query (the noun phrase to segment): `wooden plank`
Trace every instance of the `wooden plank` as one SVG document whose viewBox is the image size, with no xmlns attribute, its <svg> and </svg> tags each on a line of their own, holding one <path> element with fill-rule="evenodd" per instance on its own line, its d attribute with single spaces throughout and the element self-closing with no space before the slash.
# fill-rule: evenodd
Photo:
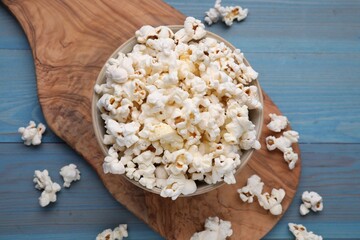
<svg viewBox="0 0 360 240">
<path fill-rule="evenodd" d="M 284 114 L 288 116 L 294 128 L 301 133 L 300 143 L 355 143 L 360 142 L 360 123 L 356 120 L 360 118 L 360 81 L 358 81 L 360 74 L 360 54 L 311 54 L 259 53 L 246 53 L 246 56 L 260 75 L 260 83 L 265 90 L 272 98 Z M 28 120 L 44 121 L 37 98 L 35 76 L 31 52 L 27 50 L 0 50 L 0 108 L 0 142 L 20 142 L 21 140 L 17 132 L 17 128 L 27 124 Z M 45 142 L 57 142 L 61 141 L 49 130 L 44 137 Z"/>
<path fill-rule="evenodd" d="M 10 144 L 1 143 L 0 148 L 0 215 L 0 239 L 44 239 L 93 239 L 96 234 L 106 228 L 115 226 L 120 223 L 129 223 L 130 239 L 163 239 L 155 233 L 121 205 L 116 202 L 103 186 L 90 166 L 83 161 L 78 155 L 65 144 L 44 144 L 37 148 L 30 148 L 18 143 Z M 287 229 L 287 222 L 302 223 L 311 230 L 323 235 L 325 239 L 357 239 L 360 235 L 360 217 L 358 213 L 360 208 L 360 160 L 360 144 L 301 144 L 303 168 L 299 189 L 293 202 L 283 218 L 276 226 L 264 239 L 292 239 Z M 81 171 L 82 179 L 78 182 L 74 183 L 70 189 L 63 189 L 59 195 L 59 201 L 47 208 L 41 208 L 36 200 L 41 193 L 33 187 L 32 176 L 35 169 L 48 169 L 53 180 L 62 183 L 61 176 L 57 173 L 62 166 L 71 163 L 75 163 Z M 317 191 L 324 196 L 324 212 L 301 217 L 298 212 L 301 193 L 306 190 L 312 190 Z"/>
<path fill-rule="evenodd" d="M 234 44 L 240 46 L 247 52 L 346 52 L 350 53 L 355 52 L 360 52 L 360 44 L 358 44 L 360 27 L 360 19 L 358 16 L 358 10 L 360 7 L 360 2 L 355 0 L 333 1 L 297 1 L 293 0 L 281 1 L 252 0 L 242 1 L 229 0 L 223 1 L 224 5 L 239 5 L 249 8 L 250 13 L 247 19 L 243 23 L 235 24 L 229 29 L 222 24 L 216 24 L 209 29 L 214 32 L 222 36 Z M 0 9 L 0 48 L 30 49 L 21 29 L 10 14 L 1 6 Z M 213 5 L 215 1 L 210 0 L 190 1 L 167 0 L 165 1 L 186 15 L 194 16 L 203 20 L 204 13 Z"/>
<path fill-rule="evenodd" d="M 211 26 L 210 30 L 222 36 L 226 39 L 246 52 L 272 52 L 309 53 L 317 52 L 322 53 L 360 52 L 359 36 L 360 28 L 360 19 L 359 14 L 360 2 L 356 0 L 348 0 L 336 1 L 318 0 L 314 1 L 308 0 L 304 1 L 288 0 L 245 0 L 241 1 L 233 0 L 225 0 L 222 5 L 240 5 L 245 8 L 249 8 L 249 15 L 246 20 L 240 23 L 235 23 L 230 29 L 222 24 L 216 24 Z M 165 1 L 186 15 L 193 16 L 199 19 L 203 19 L 205 12 L 216 2 L 206 0 L 198 1 L 186 0 L 182 1 L 172 0 Z"/>
<path fill-rule="evenodd" d="M 22 144 L 11 144 L 1 143 L 0 148 L 0 172 L 1 176 L 0 183 L 0 239 L 6 239 L 10 236 L 14 239 L 94 239 L 97 234 L 107 228 L 112 228 L 121 223 L 129 224 L 131 239 L 161 239 L 157 233 L 153 232 L 150 228 L 121 205 L 110 195 L 90 166 L 66 144 L 43 144 L 38 147 L 27 147 Z M 52 179 L 62 185 L 63 181 L 59 173 L 61 167 L 71 163 L 76 164 L 81 172 L 81 180 L 75 183 L 68 189 L 62 189 L 58 196 L 58 202 L 46 208 L 41 208 L 38 204 L 39 191 L 35 189 L 32 180 L 34 170 L 47 168 Z"/>
</svg>

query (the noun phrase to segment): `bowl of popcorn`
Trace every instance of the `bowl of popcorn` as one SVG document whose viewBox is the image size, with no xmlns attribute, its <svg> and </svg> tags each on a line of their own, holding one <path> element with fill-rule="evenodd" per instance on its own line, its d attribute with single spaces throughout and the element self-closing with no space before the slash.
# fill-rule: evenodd
<svg viewBox="0 0 360 240">
<path fill-rule="evenodd" d="M 92 115 L 96 137 L 104 154 L 103 167 L 104 173 L 121 175 L 140 188 L 174 200 L 180 196 L 193 196 L 213 190 L 224 183 L 235 184 L 235 177 L 246 164 L 254 150 L 260 148 L 259 138 L 263 120 L 263 102 L 261 90 L 257 78 L 258 74 L 253 70 L 240 51 L 216 34 L 206 31 L 203 23 L 189 16 L 182 26 L 161 26 L 157 27 L 143 26 L 127 41 L 112 54 L 100 72 L 95 86 L 92 105 Z"/>
</svg>

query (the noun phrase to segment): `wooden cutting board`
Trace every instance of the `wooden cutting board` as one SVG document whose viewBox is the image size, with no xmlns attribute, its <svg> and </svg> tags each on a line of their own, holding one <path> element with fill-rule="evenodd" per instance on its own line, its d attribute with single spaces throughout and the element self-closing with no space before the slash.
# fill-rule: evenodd
<svg viewBox="0 0 360 240">
<path fill-rule="evenodd" d="M 158 25 L 182 24 L 185 16 L 160 0 L 92 0 L 3 0 L 21 24 L 28 38 L 32 49 L 36 70 L 39 100 L 48 125 L 60 137 L 79 153 L 94 168 L 106 187 L 119 202 L 167 239 L 189 239 L 194 232 L 202 230 L 205 219 L 210 216 L 216 216 L 232 222 L 234 233 L 231 239 L 260 239 L 277 223 L 281 216 L 273 216 L 255 204 L 246 204 L 241 202 L 236 190 L 245 184 L 248 177 L 256 172 L 265 182 L 267 191 L 274 187 L 286 189 L 286 197 L 283 202 L 284 211 L 288 208 L 295 194 L 298 185 L 301 167 L 300 160 L 293 171 L 289 171 L 279 151 L 267 152 L 264 140 L 270 133 L 264 125 L 261 137 L 262 149 L 255 152 L 245 169 L 237 176 L 237 185 L 225 185 L 209 193 L 189 198 L 179 198 L 175 201 L 165 199 L 137 188 L 120 176 L 102 174 L 103 156 L 95 138 L 91 117 L 91 101 L 93 88 L 97 75 L 110 54 L 127 39 L 134 35 L 135 30 L 144 24 Z M 268 113 L 281 113 L 268 96 L 264 94 L 265 125 L 269 122 Z M 294 151 L 299 152 L 298 144 Z"/>
</svg>

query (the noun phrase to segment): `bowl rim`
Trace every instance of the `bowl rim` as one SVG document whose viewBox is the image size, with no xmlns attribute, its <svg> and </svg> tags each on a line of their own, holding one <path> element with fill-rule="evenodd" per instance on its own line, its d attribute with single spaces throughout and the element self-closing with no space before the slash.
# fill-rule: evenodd
<svg viewBox="0 0 360 240">
<path fill-rule="evenodd" d="M 95 134 L 96 139 L 101 150 L 104 156 L 107 156 L 108 151 L 108 147 L 102 141 L 103 137 L 103 133 L 101 130 L 101 128 L 105 129 L 103 120 L 100 115 L 101 115 L 97 107 L 97 102 L 100 96 L 95 92 L 94 87 L 92 89 L 93 93 L 91 107 L 92 119 L 92 123 Z M 254 124 L 256 131 L 256 139 L 259 140 L 263 126 L 264 116 L 264 103 L 262 91 L 261 87 L 259 83 L 258 79 L 253 80 L 251 85 L 257 86 L 258 90 L 258 96 L 263 108 L 261 109 L 249 110 L 249 115 L 255 111 L 257 112 L 257 118 L 258 124 Z M 112 52 L 103 65 L 97 77 L 96 81 L 94 85 L 103 83 L 105 78 L 105 66 L 109 59 L 113 58 L 125 47 L 130 44 L 132 45 L 137 43 L 135 35 L 119 46 L 116 50 Z M 205 184 L 199 187 L 197 183 L 197 188 L 195 192 L 191 194 L 186 195 L 180 194 L 179 198 L 180 197 L 189 197 L 198 195 L 206 193 L 216 189 L 220 187 L 226 183 L 222 181 L 214 184 Z M 241 162 L 235 172 L 234 176 L 238 175 L 241 171 L 247 164 L 252 157 L 255 150 L 252 148 L 248 150 L 243 150 L 240 158 Z M 128 181 L 140 188 L 144 190 L 155 194 L 160 195 L 161 189 L 154 187 L 153 189 L 149 189 L 142 185 L 137 181 L 128 178 L 125 174 L 119 175 L 124 178 Z M 226 40 L 220 36 L 212 32 L 206 30 L 206 37 L 210 37 L 222 42 L 227 46 L 233 51 L 237 48 Z M 182 28 L 183 28 L 183 25 L 167 25 L 170 29 L 176 32 Z M 244 55 L 244 62 L 247 66 L 251 66 L 247 60 Z"/>
</svg>

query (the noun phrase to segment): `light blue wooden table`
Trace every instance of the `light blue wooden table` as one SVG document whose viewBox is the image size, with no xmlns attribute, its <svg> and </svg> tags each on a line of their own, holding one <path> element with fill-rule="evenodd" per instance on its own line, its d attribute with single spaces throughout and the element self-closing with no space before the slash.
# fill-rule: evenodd
<svg viewBox="0 0 360 240">
<path fill-rule="evenodd" d="M 240 5 L 249 8 L 250 14 L 247 20 L 228 29 L 221 24 L 213 25 L 210 30 L 221 35 L 245 52 L 247 58 L 260 74 L 261 85 L 292 123 L 293 128 L 301 133 L 300 143 L 303 165 L 300 186 L 296 197 L 283 218 L 264 239 L 292 239 L 287 227 L 288 222 L 302 223 L 310 230 L 322 235 L 326 239 L 360 239 L 360 1 L 356 0 L 243 0 Z M 121 223 L 128 223 L 130 239 L 163 239 L 114 200 L 87 163 L 49 130 L 44 137 L 42 146 L 26 148 L 17 132 L 18 127 L 27 125 L 29 120 L 45 122 L 37 98 L 34 65 L 30 49 L 24 33 L 12 15 L 0 3 L 0 239 L 92 239 L 105 228 L 112 228 Z M 46 208 L 40 208 L 37 199 L 40 193 L 34 189 L 32 178 L 34 170 L 47 168 L 55 181 L 62 182 L 58 172 L 62 166 L 74 162 L 82 172 L 81 181 L 73 184 L 71 188 L 62 190 L 58 196 L 58 202 Z M 306 190 L 318 191 L 324 198 L 324 212 L 301 217 L 298 212 L 301 193 Z M 214 1 L 167 0 L 167 2 L 185 14 L 200 18 Z M 235 5 L 238 1 L 224 0 L 224 4 Z"/>
</svg>

